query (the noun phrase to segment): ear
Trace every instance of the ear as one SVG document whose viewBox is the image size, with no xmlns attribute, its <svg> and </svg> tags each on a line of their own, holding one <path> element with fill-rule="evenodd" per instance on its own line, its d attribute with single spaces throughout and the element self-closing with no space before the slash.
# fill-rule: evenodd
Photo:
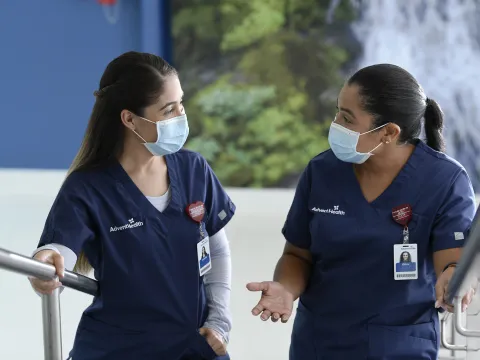
<svg viewBox="0 0 480 360">
<path fill-rule="evenodd" d="M 400 127 L 396 124 L 392 123 L 389 123 L 389 124 L 385 126 L 385 132 L 382 138 L 382 142 L 386 144 L 392 143 L 396 143 L 397 140 L 401 132 L 401 131 Z"/>
<path fill-rule="evenodd" d="M 129 111 L 124 109 L 125 110 L 122 110 L 120 115 L 122 123 L 128 128 L 131 130 L 135 130 L 134 118 L 134 114 Z"/>
</svg>

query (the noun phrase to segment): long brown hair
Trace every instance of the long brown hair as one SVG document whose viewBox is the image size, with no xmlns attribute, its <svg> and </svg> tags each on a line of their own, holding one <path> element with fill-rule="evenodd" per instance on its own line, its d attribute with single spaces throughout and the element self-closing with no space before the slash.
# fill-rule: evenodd
<svg viewBox="0 0 480 360">
<path fill-rule="evenodd" d="M 123 150 L 125 130 L 120 118 L 121 111 L 126 109 L 142 117 L 145 108 L 157 102 L 163 90 L 163 86 L 166 76 L 177 75 L 176 70 L 161 57 L 147 53 L 127 52 L 110 62 L 106 68 L 100 80 L 99 89 L 94 94 L 96 99 L 84 137 L 79 150 L 68 171 L 67 176 L 76 171 L 80 171 L 104 166 L 120 156 Z M 92 268 L 83 251 L 81 251 L 73 271 L 88 274 Z"/>
</svg>

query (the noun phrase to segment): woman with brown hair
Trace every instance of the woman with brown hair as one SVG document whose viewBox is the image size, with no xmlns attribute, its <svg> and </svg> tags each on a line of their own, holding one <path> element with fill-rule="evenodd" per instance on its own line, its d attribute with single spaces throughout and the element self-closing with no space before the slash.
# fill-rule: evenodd
<svg viewBox="0 0 480 360">
<path fill-rule="evenodd" d="M 183 93 L 176 70 L 160 57 L 146 53 L 128 52 L 113 60 L 103 74 L 93 110 L 81 147 L 49 213 L 34 258 L 56 265 L 59 281 L 31 280 L 34 290 L 43 293 L 50 293 L 59 286 L 65 268 L 87 273 L 93 268 L 101 290 L 82 316 L 70 356 L 75 360 L 160 360 L 228 359 L 226 348 L 232 319 L 229 310 L 231 271 L 229 247 L 224 228 L 234 215 L 235 207 L 206 161 L 199 154 L 182 149 L 190 131 L 182 101 Z M 211 255 L 208 262 L 200 261 L 203 247 Z"/>
</svg>

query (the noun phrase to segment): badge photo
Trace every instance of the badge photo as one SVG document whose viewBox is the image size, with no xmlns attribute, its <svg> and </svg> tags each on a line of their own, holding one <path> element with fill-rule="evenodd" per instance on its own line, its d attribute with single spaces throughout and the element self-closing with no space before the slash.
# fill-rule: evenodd
<svg viewBox="0 0 480 360">
<path fill-rule="evenodd" d="M 417 248 L 417 244 L 399 244 L 394 246 L 394 276 L 395 280 L 413 280 L 418 279 L 418 265 Z"/>
<path fill-rule="evenodd" d="M 202 276 L 206 273 L 212 268 L 209 243 L 209 238 L 207 237 L 203 239 L 197 244 L 197 251 L 199 270 L 200 276 Z"/>
</svg>

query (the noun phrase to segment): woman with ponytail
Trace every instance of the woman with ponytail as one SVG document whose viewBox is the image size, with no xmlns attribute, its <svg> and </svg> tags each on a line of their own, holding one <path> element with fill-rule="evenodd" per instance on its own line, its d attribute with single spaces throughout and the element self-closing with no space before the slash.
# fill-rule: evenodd
<svg viewBox="0 0 480 360">
<path fill-rule="evenodd" d="M 318 155 L 309 163 L 300 180 L 282 232 L 286 240 L 284 252 L 276 267 L 273 281 L 248 283 L 249 291 L 262 291 L 261 299 L 251 312 L 265 320 L 286 322 L 292 313 L 293 302 L 299 297 L 290 350 L 290 360 L 332 360 L 355 359 L 437 360 L 440 340 L 438 310 L 453 311 L 453 306 L 445 301 L 448 283 L 454 272 L 475 215 L 475 196 L 468 176 L 462 165 L 444 153 L 443 114 L 438 104 L 426 96 L 422 88 L 413 76 L 397 65 L 379 64 L 361 69 L 346 82 L 338 97 L 338 111 L 328 133 L 331 149 Z M 462 311 L 471 303 L 474 291 L 473 287 L 463 294 Z M 403 252 L 409 252 L 411 259 L 407 267 L 398 262 Z M 426 138 L 423 142 L 420 137 L 423 124 Z"/>
</svg>

